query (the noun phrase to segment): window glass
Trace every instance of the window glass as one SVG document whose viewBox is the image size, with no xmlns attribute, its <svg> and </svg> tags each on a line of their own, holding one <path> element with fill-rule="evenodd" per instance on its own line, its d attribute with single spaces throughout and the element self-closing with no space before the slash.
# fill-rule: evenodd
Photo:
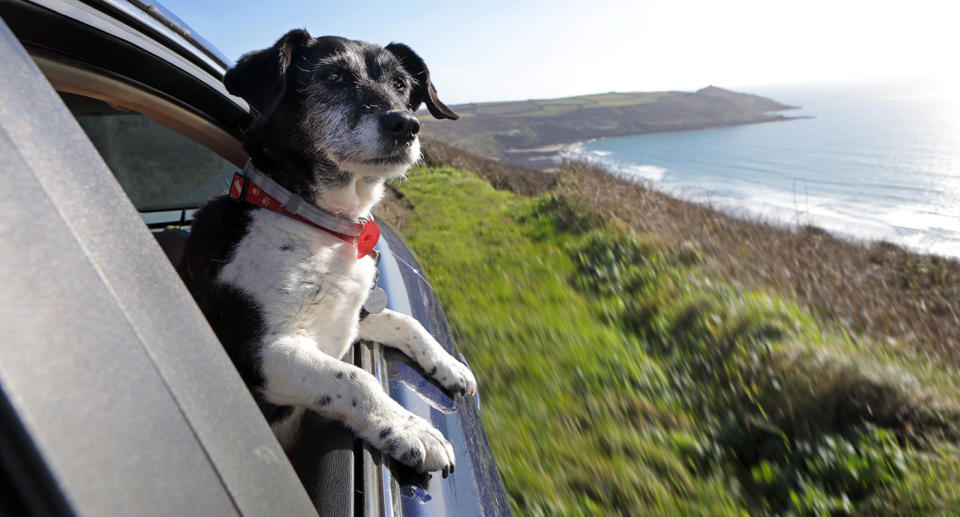
<svg viewBox="0 0 960 517">
<path fill-rule="evenodd" d="M 197 207 L 213 195 L 226 193 L 236 167 L 209 149 L 139 113 L 119 109 L 99 100 L 67 93 L 60 93 L 62 98 L 138 210 L 143 213 Z"/>
</svg>

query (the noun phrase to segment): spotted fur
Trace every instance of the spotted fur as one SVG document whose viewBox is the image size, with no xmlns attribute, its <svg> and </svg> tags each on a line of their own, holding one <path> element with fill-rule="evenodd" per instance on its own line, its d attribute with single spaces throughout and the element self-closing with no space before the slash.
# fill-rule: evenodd
<svg viewBox="0 0 960 517">
<path fill-rule="evenodd" d="M 428 422 L 412 414 L 391 399 L 372 375 L 339 359 L 358 338 L 382 342 L 406 353 L 454 394 L 475 393 L 476 383 L 468 368 L 448 354 L 414 318 L 388 310 L 360 319 L 361 306 L 375 280 L 376 266 L 372 257 L 357 259 L 354 246 L 327 233 L 284 216 L 223 197 L 212 200 L 198 212 L 179 271 L 285 447 L 292 443 L 305 408 L 341 421 L 385 454 L 421 470 L 453 471 L 454 453 L 448 441 Z M 290 190 L 326 210 L 354 221 L 367 216 L 383 194 L 384 182 L 401 176 L 421 157 L 414 111 L 424 102 L 437 118 L 458 118 L 437 97 L 424 62 L 404 44 L 391 44 L 386 47 L 335 37 L 314 38 L 300 29 L 285 34 L 273 47 L 244 55 L 223 81 L 231 93 L 245 98 L 257 116 L 243 139 L 254 166 Z"/>
</svg>

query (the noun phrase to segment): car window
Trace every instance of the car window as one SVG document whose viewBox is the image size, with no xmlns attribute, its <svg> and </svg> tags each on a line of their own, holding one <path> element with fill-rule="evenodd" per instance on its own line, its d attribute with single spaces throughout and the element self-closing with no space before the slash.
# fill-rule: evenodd
<svg viewBox="0 0 960 517">
<path fill-rule="evenodd" d="M 117 179 L 137 209 L 142 213 L 195 208 L 211 196 L 226 192 L 233 174 L 237 170 L 235 166 L 208 148 L 160 124 L 144 114 L 120 109 L 100 100 L 74 94 L 60 92 L 61 97 Z"/>
</svg>

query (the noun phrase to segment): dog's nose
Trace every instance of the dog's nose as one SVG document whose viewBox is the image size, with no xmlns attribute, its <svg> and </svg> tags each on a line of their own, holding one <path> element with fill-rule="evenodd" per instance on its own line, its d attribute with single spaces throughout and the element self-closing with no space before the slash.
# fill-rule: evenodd
<svg viewBox="0 0 960 517">
<path fill-rule="evenodd" d="M 380 123 L 383 130 L 390 136 L 411 139 L 417 134 L 420 129 L 420 124 L 417 118 L 411 114 L 400 111 L 393 111 L 387 113 L 380 118 Z"/>
</svg>

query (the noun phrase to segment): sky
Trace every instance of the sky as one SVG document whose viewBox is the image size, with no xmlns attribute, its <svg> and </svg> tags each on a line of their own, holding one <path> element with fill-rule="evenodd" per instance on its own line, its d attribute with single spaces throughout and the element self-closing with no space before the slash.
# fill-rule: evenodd
<svg viewBox="0 0 960 517">
<path fill-rule="evenodd" d="M 362 1 L 243 0 L 229 3 L 200 0 L 161 0 L 161 3 L 232 60 L 251 50 L 268 47 L 290 28 L 306 28 L 312 35 L 337 35 L 384 45 L 393 41 L 406 43 L 425 59 L 441 99 L 448 104 L 558 97 L 613 91 L 694 90 L 710 85 L 743 89 L 758 86 L 879 79 L 933 79 L 960 87 L 960 68 L 956 63 L 960 40 L 960 3 L 949 0 L 802 0 L 655 0 L 574 2 L 490 1 L 398 2 Z"/>
</svg>

